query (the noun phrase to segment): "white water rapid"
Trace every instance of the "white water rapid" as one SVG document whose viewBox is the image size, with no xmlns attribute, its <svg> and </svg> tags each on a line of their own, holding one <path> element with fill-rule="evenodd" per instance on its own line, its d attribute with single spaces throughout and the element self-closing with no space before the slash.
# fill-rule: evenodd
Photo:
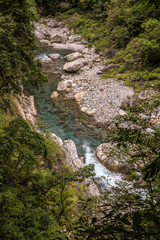
<svg viewBox="0 0 160 240">
<path fill-rule="evenodd" d="M 121 180 L 122 182 L 122 175 L 117 173 L 114 173 L 106 169 L 98 160 L 95 154 L 95 150 L 91 149 L 91 148 L 87 142 L 84 142 L 83 146 L 84 152 L 85 150 L 85 155 L 86 165 L 93 164 L 94 164 L 94 170 L 97 178 L 101 178 L 100 179 L 99 181 L 103 188 L 109 190 L 114 186 L 117 186 L 117 182 L 118 184 Z"/>
</svg>

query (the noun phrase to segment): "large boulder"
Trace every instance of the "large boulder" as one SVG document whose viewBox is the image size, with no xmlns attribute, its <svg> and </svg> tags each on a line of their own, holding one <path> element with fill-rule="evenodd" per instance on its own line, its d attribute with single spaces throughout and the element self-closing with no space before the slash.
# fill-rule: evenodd
<svg viewBox="0 0 160 240">
<path fill-rule="evenodd" d="M 47 46 L 50 45 L 50 41 L 45 39 L 41 39 L 40 42 L 40 44 L 45 45 L 43 46 Z"/>
<path fill-rule="evenodd" d="M 56 91 L 55 91 L 51 94 L 51 98 L 54 99 L 58 97 L 59 95 L 60 94 Z"/>
<path fill-rule="evenodd" d="M 74 171 L 78 170 L 79 168 L 83 168 L 85 165 L 81 159 L 79 158 L 76 147 L 75 143 L 71 140 L 66 140 L 66 142 L 65 140 L 63 144 L 63 148 L 65 155 L 65 161 L 68 167 L 69 167 Z"/>
<path fill-rule="evenodd" d="M 50 37 L 51 43 L 63 43 L 63 37 L 59 35 L 55 34 L 56 35 L 53 35 Z"/>
<path fill-rule="evenodd" d="M 79 58 L 83 58 L 83 54 L 78 52 L 73 52 L 75 53 L 72 53 L 64 57 L 68 62 L 74 61 L 75 60 Z"/>
<path fill-rule="evenodd" d="M 56 28 L 62 25 L 62 23 L 58 22 L 54 19 L 52 19 L 48 22 L 47 22 L 46 26 L 47 24 L 47 26 L 52 28 Z"/>
<path fill-rule="evenodd" d="M 99 145 L 96 150 L 96 155 L 99 160 L 105 165 L 107 169 L 113 172 L 127 174 L 129 173 L 129 169 L 128 169 L 126 161 L 128 157 L 128 156 L 122 153 L 121 150 L 122 149 L 117 148 L 117 144 L 115 143 L 104 143 L 100 145 Z"/>
<path fill-rule="evenodd" d="M 67 72 L 73 73 L 77 72 L 80 68 L 86 64 L 87 64 L 87 60 L 83 58 L 80 58 L 76 60 L 71 62 L 66 63 L 63 67 L 63 70 Z"/>
<path fill-rule="evenodd" d="M 57 91 L 62 92 L 70 92 L 71 91 L 72 81 L 68 80 L 64 80 L 64 81 L 59 82 L 57 87 Z"/>
</svg>

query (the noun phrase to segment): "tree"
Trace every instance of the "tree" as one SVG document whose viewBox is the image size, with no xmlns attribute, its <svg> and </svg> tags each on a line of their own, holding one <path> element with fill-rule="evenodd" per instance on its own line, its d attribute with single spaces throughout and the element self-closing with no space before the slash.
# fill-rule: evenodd
<svg viewBox="0 0 160 240">
<path fill-rule="evenodd" d="M 25 84 L 29 85 L 38 86 L 43 83 L 47 80 L 46 76 L 42 72 L 41 65 L 39 61 L 35 60 L 37 46 L 36 45 L 35 38 L 33 32 L 33 28 L 30 22 L 34 19 L 33 12 L 30 10 L 29 5 L 27 0 L 19 1 L 21 0 L 12 1 L 8 1 L 0 0 L 0 7 L 1 11 L 0 18 L 0 36 L 1 34 L 0 43 L 0 90 L 1 94 L 7 92 L 19 92 L 21 89 L 21 84 Z"/>
</svg>

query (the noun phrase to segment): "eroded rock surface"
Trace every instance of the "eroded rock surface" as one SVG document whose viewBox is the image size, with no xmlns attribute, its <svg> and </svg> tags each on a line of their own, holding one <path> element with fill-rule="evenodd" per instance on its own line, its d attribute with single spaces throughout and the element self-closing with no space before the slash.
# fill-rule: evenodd
<svg viewBox="0 0 160 240">
<path fill-rule="evenodd" d="M 129 172 L 129 168 L 128 170 L 126 159 L 127 161 L 128 156 L 124 154 L 117 148 L 116 144 L 108 143 L 104 143 L 100 145 L 99 145 L 96 150 L 96 155 L 100 162 L 104 164 L 108 170 L 109 170 L 116 173 L 121 173 L 128 174 Z"/>
<path fill-rule="evenodd" d="M 85 165 L 82 160 L 78 157 L 78 155 L 75 143 L 71 140 L 68 140 L 64 141 L 63 145 L 63 149 L 65 153 L 65 159 L 67 166 L 74 170 L 78 170 L 78 168 L 81 168 L 85 166 Z"/>
<path fill-rule="evenodd" d="M 35 106 L 34 97 L 34 96 L 27 97 L 23 94 L 21 95 L 19 95 L 16 97 L 14 99 L 15 104 L 20 114 L 24 120 L 28 120 L 32 125 L 33 127 L 36 121 L 37 111 Z"/>
</svg>

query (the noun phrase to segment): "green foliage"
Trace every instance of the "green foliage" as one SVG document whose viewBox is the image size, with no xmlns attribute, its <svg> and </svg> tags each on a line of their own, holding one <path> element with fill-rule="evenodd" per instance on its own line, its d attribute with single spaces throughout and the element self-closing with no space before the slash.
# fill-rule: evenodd
<svg viewBox="0 0 160 240">
<path fill-rule="evenodd" d="M 34 19 L 33 13 L 30 9 L 28 2 L 26 0 L 22 1 L 7 1 L 1 0 L 0 3 L 1 14 L 0 17 L 0 34 L 1 36 L 0 43 L 0 90 L 1 94 L 7 92 L 13 91 L 14 92 L 18 92 L 22 89 L 20 88 L 21 83 L 29 85 L 38 86 L 46 81 L 46 76 L 42 72 L 40 61 L 34 60 L 36 53 L 35 51 L 37 48 L 35 41 L 35 38 L 33 34 L 33 28 L 29 22 Z"/>
<path fill-rule="evenodd" d="M 142 62 L 147 65 L 147 64 L 152 65 L 158 64 L 157 65 L 160 63 L 160 44 L 155 41 L 157 40 L 150 40 L 152 41 L 145 39 L 143 39 L 141 43 L 140 53 L 142 58 Z"/>
<path fill-rule="evenodd" d="M 72 224 L 77 220 L 77 211 L 78 207 L 77 202 L 81 203 L 81 194 L 78 193 L 76 189 L 75 182 L 79 183 L 84 181 L 84 179 L 94 175 L 93 172 L 93 166 L 87 166 L 83 169 L 80 169 L 76 172 L 72 172 L 67 168 L 63 166 L 63 155 L 62 151 L 58 145 L 52 141 L 44 138 L 42 135 L 31 130 L 28 124 L 21 117 L 10 117 L 1 113 L 0 118 L 1 122 L 0 127 L 0 168 L 0 181 L 1 191 L 0 195 L 1 211 L 0 217 L 1 225 L 0 238 L 5 240 L 10 239 L 22 239 L 45 240 L 49 239 L 58 240 L 56 239 L 62 240 L 66 239 L 66 235 L 62 226 L 68 229 L 73 229 Z"/>
<path fill-rule="evenodd" d="M 126 45 L 130 37 L 129 38 L 129 33 L 127 28 L 125 27 L 117 26 L 112 30 L 111 35 L 111 40 L 114 41 L 114 42 L 116 46 L 116 47 L 120 48 L 124 48 Z"/>
</svg>

